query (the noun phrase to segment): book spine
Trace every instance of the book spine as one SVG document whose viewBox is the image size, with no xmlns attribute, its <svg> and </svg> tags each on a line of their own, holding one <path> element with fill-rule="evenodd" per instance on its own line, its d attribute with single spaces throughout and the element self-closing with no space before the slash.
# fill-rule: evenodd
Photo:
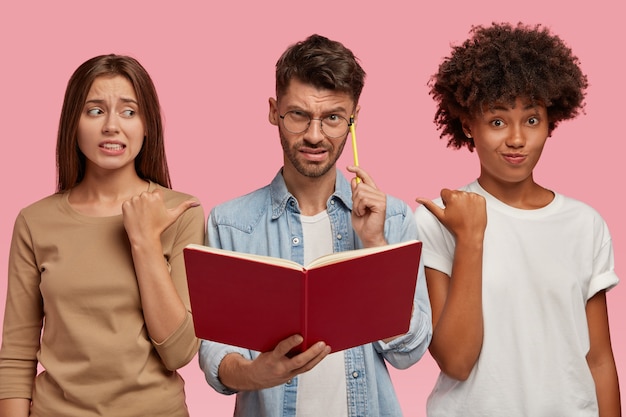
<svg viewBox="0 0 626 417">
<path fill-rule="evenodd" d="M 308 319 L 309 309 L 308 301 L 309 285 L 309 274 L 306 268 L 303 272 L 302 299 L 301 305 L 302 307 L 302 325 L 301 325 L 303 341 L 302 346 L 302 351 L 306 351 L 309 347 L 308 325 L 309 317 Z"/>
</svg>

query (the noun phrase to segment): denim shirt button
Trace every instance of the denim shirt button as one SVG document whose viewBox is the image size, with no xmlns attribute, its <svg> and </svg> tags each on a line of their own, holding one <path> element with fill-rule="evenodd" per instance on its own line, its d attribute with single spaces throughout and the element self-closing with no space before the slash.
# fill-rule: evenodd
<svg viewBox="0 0 626 417">
<path fill-rule="evenodd" d="M 298 245 L 300 243 L 300 239 L 297 237 L 293 237 L 292 240 L 292 244 L 294 245 Z"/>
<path fill-rule="evenodd" d="M 292 381 L 290 378 L 286 383 L 287 385 L 291 385 Z"/>
<path fill-rule="evenodd" d="M 342 238 L 342 235 L 341 234 L 337 234 L 336 238 L 339 240 L 343 239 Z"/>
<path fill-rule="evenodd" d="M 359 373 L 358 371 L 354 371 L 352 374 L 353 378 L 357 378 L 359 377 Z"/>
<path fill-rule="evenodd" d="M 331 205 L 335 205 L 335 202 L 333 198 L 330 202 Z"/>
</svg>

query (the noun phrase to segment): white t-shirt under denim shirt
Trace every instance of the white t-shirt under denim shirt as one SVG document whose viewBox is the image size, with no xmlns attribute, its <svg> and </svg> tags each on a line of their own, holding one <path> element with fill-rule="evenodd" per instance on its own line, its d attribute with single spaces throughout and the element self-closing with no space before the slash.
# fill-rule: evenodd
<svg viewBox="0 0 626 417">
<path fill-rule="evenodd" d="M 317 365 L 309 371 L 298 376 L 298 390 L 296 402 L 296 417 L 318 417 L 322 416 L 347 417 L 346 369 L 345 371 L 344 351 L 330 353 Z M 302 225 L 304 246 L 304 261 L 305 265 L 322 256 L 333 253 L 332 234 L 328 212 L 325 210 L 313 216 L 300 215 Z"/>
</svg>

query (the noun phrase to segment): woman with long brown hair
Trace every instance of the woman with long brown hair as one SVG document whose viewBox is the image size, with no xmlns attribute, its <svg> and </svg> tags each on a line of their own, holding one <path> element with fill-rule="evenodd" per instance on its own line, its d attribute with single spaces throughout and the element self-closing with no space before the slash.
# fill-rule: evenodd
<svg viewBox="0 0 626 417">
<path fill-rule="evenodd" d="M 199 345 L 193 329 L 186 283 L 182 250 L 188 243 L 204 243 L 204 213 L 196 198 L 172 190 L 164 150 L 162 120 L 158 98 L 151 78 L 139 62 L 128 56 L 102 55 L 84 62 L 69 79 L 61 114 L 57 142 L 58 192 L 22 209 L 16 220 L 10 249 L 8 286 L 0 364 L 0 416 L 187 416 L 182 377 L 175 371 L 193 359 Z"/>
</svg>

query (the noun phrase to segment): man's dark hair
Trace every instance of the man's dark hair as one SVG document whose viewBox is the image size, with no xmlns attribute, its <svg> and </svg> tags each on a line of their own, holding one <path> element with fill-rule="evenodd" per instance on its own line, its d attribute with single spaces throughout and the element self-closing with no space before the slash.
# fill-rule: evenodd
<svg viewBox="0 0 626 417">
<path fill-rule="evenodd" d="M 357 104 L 364 84 L 365 73 L 354 54 L 342 44 L 319 35 L 315 34 L 310 36 L 305 40 L 292 45 L 284 52 L 277 62 L 276 67 L 276 94 L 278 99 L 285 94 L 291 80 L 295 78 L 304 83 L 320 88 L 348 93 Z"/>
</svg>

